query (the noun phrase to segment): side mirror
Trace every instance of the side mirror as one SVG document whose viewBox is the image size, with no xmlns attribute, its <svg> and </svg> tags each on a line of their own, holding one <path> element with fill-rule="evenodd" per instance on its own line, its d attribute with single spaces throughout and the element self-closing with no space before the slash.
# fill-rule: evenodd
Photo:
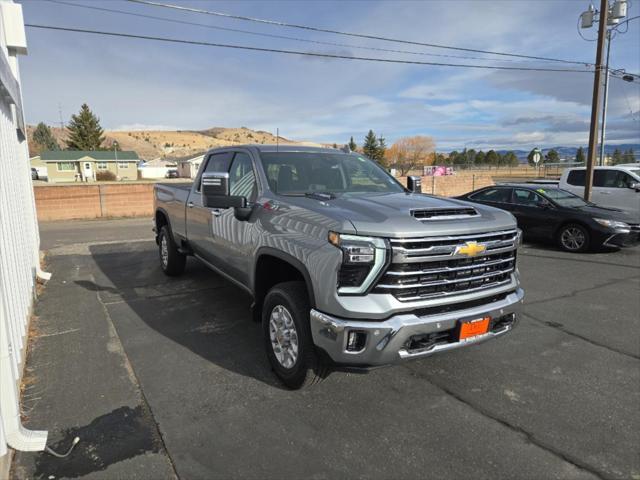
<svg viewBox="0 0 640 480">
<path fill-rule="evenodd" d="M 640 182 L 636 182 L 629 185 L 629 188 L 633 189 L 637 191 L 640 191 Z"/>
<path fill-rule="evenodd" d="M 408 176 L 407 179 L 407 189 L 413 193 L 420 193 L 422 192 L 421 183 L 421 177 L 419 176 Z"/>
<path fill-rule="evenodd" d="M 247 204 L 246 198 L 242 196 L 230 196 L 229 175 L 227 172 L 204 172 L 201 178 L 201 191 L 203 202 L 203 206 L 207 208 L 246 208 Z"/>
</svg>

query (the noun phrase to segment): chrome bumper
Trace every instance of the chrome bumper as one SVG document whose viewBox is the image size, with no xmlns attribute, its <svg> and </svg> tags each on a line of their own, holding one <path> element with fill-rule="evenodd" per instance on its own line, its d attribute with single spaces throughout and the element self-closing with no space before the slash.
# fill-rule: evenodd
<svg viewBox="0 0 640 480">
<path fill-rule="evenodd" d="M 521 312 L 524 291 L 519 288 L 504 299 L 489 304 L 466 309 L 431 315 L 419 316 L 410 313 L 397 315 L 387 320 L 378 322 L 340 319 L 312 309 L 310 313 L 310 322 L 313 340 L 316 346 L 324 350 L 335 363 L 341 365 L 366 367 L 393 364 L 407 359 L 420 358 L 439 352 L 476 344 L 505 334 L 513 328 Z M 413 349 L 408 348 L 409 341 L 414 337 L 439 332 L 454 331 L 460 321 L 471 320 L 489 316 L 493 319 L 507 317 L 513 315 L 513 323 L 477 336 L 445 343 L 437 343 L 427 348 Z M 348 351 L 347 346 L 350 331 L 366 335 L 362 348 L 357 351 Z"/>
</svg>

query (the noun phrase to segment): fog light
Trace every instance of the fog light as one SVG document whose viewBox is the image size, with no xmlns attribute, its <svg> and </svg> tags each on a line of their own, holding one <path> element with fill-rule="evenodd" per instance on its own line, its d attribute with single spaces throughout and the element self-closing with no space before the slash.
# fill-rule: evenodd
<svg viewBox="0 0 640 480">
<path fill-rule="evenodd" d="M 367 334 L 363 332 L 359 331 L 348 331 L 347 344 L 346 348 L 347 352 L 356 353 L 361 352 L 365 347 Z"/>
</svg>

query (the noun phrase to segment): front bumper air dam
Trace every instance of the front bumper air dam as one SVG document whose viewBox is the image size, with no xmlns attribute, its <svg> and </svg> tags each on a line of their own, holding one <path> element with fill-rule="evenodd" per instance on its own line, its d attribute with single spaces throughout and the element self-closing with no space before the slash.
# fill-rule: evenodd
<svg viewBox="0 0 640 480">
<path fill-rule="evenodd" d="M 476 344 L 505 334 L 513 328 L 522 309 L 524 291 L 519 288 L 503 299 L 490 304 L 457 311 L 419 317 L 410 313 L 396 315 L 385 321 L 376 322 L 340 319 L 312 309 L 310 313 L 310 322 L 313 340 L 316 346 L 324 350 L 335 363 L 339 365 L 370 367 L 394 364 L 408 359 L 421 358 L 439 352 Z M 407 343 L 412 337 L 455 329 L 459 321 L 471 320 L 489 316 L 493 319 L 513 315 L 513 322 L 496 330 L 462 340 L 448 343 L 438 343 L 428 348 L 408 350 Z M 367 335 L 361 350 L 355 352 L 347 350 L 348 333 L 352 331 Z"/>
</svg>

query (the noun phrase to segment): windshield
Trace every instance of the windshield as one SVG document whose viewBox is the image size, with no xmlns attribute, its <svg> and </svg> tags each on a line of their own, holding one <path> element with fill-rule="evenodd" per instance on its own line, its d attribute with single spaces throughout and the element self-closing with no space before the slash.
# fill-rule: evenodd
<svg viewBox="0 0 640 480">
<path fill-rule="evenodd" d="M 638 177 L 640 177 L 640 169 L 628 169 L 628 171 L 634 174 Z"/>
<path fill-rule="evenodd" d="M 572 193 L 558 188 L 548 189 L 541 188 L 536 191 L 542 194 L 549 199 L 553 201 L 557 204 L 564 207 L 580 207 L 589 205 L 589 203 L 584 201 L 582 198 Z"/>
<path fill-rule="evenodd" d="M 389 174 L 374 162 L 363 156 L 334 153 L 314 152 L 270 152 L 260 154 L 263 167 L 267 177 L 270 188 L 276 193 L 283 195 L 302 195 L 315 193 L 342 194 L 353 194 L 371 192 L 380 192 L 389 193 L 404 192 L 403 187 Z"/>
</svg>

